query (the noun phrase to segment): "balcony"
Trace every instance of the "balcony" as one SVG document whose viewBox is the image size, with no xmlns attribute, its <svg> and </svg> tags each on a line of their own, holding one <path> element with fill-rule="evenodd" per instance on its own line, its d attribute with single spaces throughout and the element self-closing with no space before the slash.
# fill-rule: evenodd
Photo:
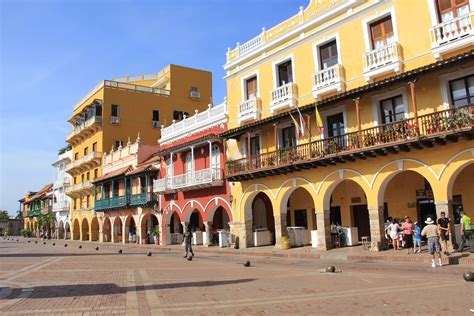
<svg viewBox="0 0 474 316">
<path fill-rule="evenodd" d="M 52 212 L 52 206 L 50 205 L 45 205 L 47 206 L 43 206 L 41 209 L 41 214 L 43 215 L 47 215 L 47 214 Z"/>
<path fill-rule="evenodd" d="M 243 102 L 239 104 L 239 115 L 238 120 L 239 124 L 242 123 L 254 120 L 259 120 L 261 117 L 261 99 L 257 97 L 254 97 L 250 99 Z"/>
<path fill-rule="evenodd" d="M 127 204 L 127 196 L 125 195 L 123 196 L 119 196 L 105 199 L 97 200 L 95 201 L 94 208 L 95 211 L 114 208 L 122 208 L 126 206 Z"/>
<path fill-rule="evenodd" d="M 168 177 L 156 180 L 154 180 L 153 185 L 153 193 L 165 194 L 172 193 L 179 191 L 186 191 L 206 188 L 215 186 L 219 186 L 223 185 L 222 173 L 220 168 L 208 168 L 189 173 Z"/>
<path fill-rule="evenodd" d="M 68 186 L 70 183 L 70 178 L 65 175 L 66 174 L 62 174 L 54 181 L 53 186 L 53 188 L 58 188 Z"/>
<path fill-rule="evenodd" d="M 345 78 L 342 65 L 338 64 L 333 66 L 326 69 L 316 72 L 313 76 L 313 86 L 312 91 L 315 99 L 319 99 L 323 95 L 332 92 L 343 92 L 345 89 Z"/>
<path fill-rule="evenodd" d="M 66 191 L 65 189 L 66 194 L 71 195 L 75 195 L 73 194 L 78 193 L 83 190 L 92 190 L 93 189 L 92 184 L 88 179 L 87 181 L 66 187 Z"/>
<path fill-rule="evenodd" d="M 474 13 L 470 11 L 470 13 L 463 15 L 449 21 L 443 22 L 431 28 L 430 35 L 432 47 L 432 51 L 436 59 L 440 59 L 442 55 L 466 47 L 474 45 L 474 33 L 472 25 L 472 18 Z"/>
<path fill-rule="evenodd" d="M 69 164 L 66 171 L 70 174 L 73 175 L 77 174 L 82 172 L 100 165 L 101 163 L 102 153 L 94 152 L 92 152 L 92 153 L 85 156 L 84 157 L 74 161 Z"/>
<path fill-rule="evenodd" d="M 30 210 L 28 213 L 29 217 L 40 216 L 41 212 L 41 209 L 33 209 L 35 210 Z"/>
<path fill-rule="evenodd" d="M 196 109 L 195 115 L 190 117 L 186 117 L 182 120 L 178 122 L 173 121 L 172 125 L 162 128 L 161 133 L 160 144 L 170 141 L 178 137 L 184 137 L 199 130 L 201 130 L 214 125 L 220 122 L 226 122 L 227 109 L 227 105 L 225 101 L 221 104 L 216 106 L 209 105 L 208 109 L 200 113 Z"/>
<path fill-rule="evenodd" d="M 151 192 L 142 192 L 144 193 L 134 194 L 130 195 L 130 199 L 129 204 L 133 206 L 141 205 L 146 204 L 150 202 L 152 202 L 156 200 L 153 193 Z"/>
<path fill-rule="evenodd" d="M 74 128 L 72 132 L 68 134 L 66 141 L 70 143 L 75 144 L 80 142 L 89 137 L 101 128 L 102 124 L 102 116 L 93 116 Z"/>
<path fill-rule="evenodd" d="M 279 110 L 295 107 L 297 103 L 297 87 L 295 83 L 287 83 L 275 89 L 270 92 L 270 108 L 271 114 Z"/>
<path fill-rule="evenodd" d="M 364 159 L 368 156 L 374 157 L 378 155 L 385 156 L 389 153 L 396 153 L 400 151 L 408 151 L 412 148 L 420 149 L 432 147 L 436 143 L 445 144 L 447 140 L 455 141 L 461 133 L 472 132 L 474 121 L 474 105 L 466 106 L 432 113 L 404 120 L 334 137 L 318 140 L 292 147 L 227 162 L 228 168 L 228 178 L 232 181 L 236 181 L 285 173 L 291 169 L 300 170 L 318 166 L 333 165 L 339 162 L 352 161 L 356 159 Z"/>
<path fill-rule="evenodd" d="M 364 75 L 367 82 L 371 82 L 376 77 L 381 75 L 385 75 L 393 72 L 398 73 L 402 71 L 402 63 L 401 46 L 397 41 L 384 47 L 377 49 L 371 51 L 363 54 Z"/>
<path fill-rule="evenodd" d="M 53 209 L 52 207 L 53 212 L 65 211 L 69 211 L 70 206 L 69 201 L 65 200 L 61 200 L 63 201 L 59 201 L 53 204 Z"/>
</svg>

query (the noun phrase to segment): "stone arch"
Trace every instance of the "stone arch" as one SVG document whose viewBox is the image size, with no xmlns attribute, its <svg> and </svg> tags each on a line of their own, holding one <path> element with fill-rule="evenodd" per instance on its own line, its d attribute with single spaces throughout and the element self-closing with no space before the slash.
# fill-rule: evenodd
<svg viewBox="0 0 474 316">
<path fill-rule="evenodd" d="M 113 218 L 112 222 L 113 226 L 112 233 L 112 241 L 115 243 L 124 241 L 123 240 L 123 222 L 120 216 L 117 216 Z"/>
<path fill-rule="evenodd" d="M 142 216 L 140 225 L 141 229 L 140 228 L 141 234 L 140 243 L 145 244 L 150 244 L 154 243 L 155 238 L 154 237 L 154 232 L 155 226 L 161 227 L 160 226 L 160 222 L 158 216 L 152 213 L 148 213 L 143 216 Z M 159 241 L 160 236 L 156 236 Z"/>
<path fill-rule="evenodd" d="M 105 242 L 111 242 L 112 240 L 112 224 L 109 216 L 105 216 L 102 223 L 102 231 L 103 237 L 102 241 Z"/>
<path fill-rule="evenodd" d="M 75 240 L 80 240 L 81 232 L 79 221 L 79 219 L 77 218 L 75 219 L 74 220 L 72 235 L 72 239 Z"/>
<path fill-rule="evenodd" d="M 440 174 L 440 186 L 442 191 L 440 199 L 441 200 L 446 202 L 452 198 L 453 193 L 453 189 L 454 183 L 461 172 L 474 163 L 474 148 L 470 148 L 452 156 L 445 165 Z"/>
<path fill-rule="evenodd" d="M 88 221 L 86 217 L 85 216 L 82 220 L 81 229 L 81 240 L 83 241 L 90 240 L 89 234 L 89 226 Z"/>
<path fill-rule="evenodd" d="M 65 237 L 65 232 L 64 223 L 61 219 L 59 222 L 58 231 L 58 238 L 60 239 L 64 239 Z"/>
<path fill-rule="evenodd" d="M 97 217 L 95 216 L 94 216 L 91 222 L 90 230 L 91 236 L 90 234 L 91 239 L 89 240 L 94 241 L 98 241 L 99 239 L 99 222 Z"/>
<path fill-rule="evenodd" d="M 286 214 L 287 208 L 287 204 L 288 200 L 293 193 L 298 189 L 304 189 L 310 196 L 313 204 L 313 208 L 316 208 L 317 202 L 317 196 L 316 191 L 312 183 L 306 179 L 302 178 L 294 178 L 286 180 L 282 183 L 278 192 L 276 201 L 279 206 L 278 209 L 280 212 L 280 214 Z M 289 184 L 289 187 L 284 185 Z"/>
<path fill-rule="evenodd" d="M 247 241 L 256 246 L 275 244 L 275 235 L 276 229 L 274 211 L 274 207 L 271 199 L 263 190 L 250 195 L 246 202 L 246 213 L 246 223 L 250 223 L 249 227 L 247 227 Z M 262 241 L 254 239 L 256 234 L 258 239 L 261 236 Z M 248 213 L 250 217 L 247 217 Z"/>
<path fill-rule="evenodd" d="M 187 222 L 189 221 L 189 217 L 188 215 L 189 211 L 192 211 L 196 209 L 200 211 L 201 215 L 204 216 L 205 211 L 205 207 L 199 202 L 195 200 L 189 200 L 182 208 L 182 214 L 184 214 L 184 221 Z"/>
<path fill-rule="evenodd" d="M 227 214 L 228 221 L 230 222 L 233 220 L 232 211 L 229 203 L 223 199 L 221 198 L 215 198 L 210 201 L 207 204 L 205 208 L 206 220 L 208 222 L 213 222 L 214 216 L 217 210 L 220 208 Z"/>
<path fill-rule="evenodd" d="M 136 242 L 137 232 L 138 227 L 137 224 L 135 217 L 131 214 L 130 214 L 125 218 L 124 225 L 125 229 L 124 233 L 124 237 L 125 243 L 131 242 L 135 243 Z"/>
<path fill-rule="evenodd" d="M 257 184 L 253 184 L 248 186 L 243 192 L 240 200 L 238 206 L 240 221 L 245 221 L 250 220 L 251 216 L 251 207 L 254 199 L 257 194 L 261 192 L 265 193 L 270 199 L 273 203 L 275 196 L 272 190 L 268 186 L 264 184 L 259 183 Z"/>
</svg>

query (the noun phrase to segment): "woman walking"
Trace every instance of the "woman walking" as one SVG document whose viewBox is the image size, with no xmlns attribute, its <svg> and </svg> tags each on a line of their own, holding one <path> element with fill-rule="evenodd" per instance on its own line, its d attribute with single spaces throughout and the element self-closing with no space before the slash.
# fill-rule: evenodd
<svg viewBox="0 0 474 316">
<path fill-rule="evenodd" d="M 400 239 L 399 241 L 400 235 L 400 227 L 396 220 L 394 219 L 393 219 L 391 224 L 388 227 L 389 234 L 391 239 L 392 239 L 392 242 L 394 250 L 399 250 L 400 248 Z"/>
<path fill-rule="evenodd" d="M 413 244 L 413 230 L 414 226 L 411 220 L 408 216 L 405 216 L 405 221 L 402 225 L 404 242 L 405 247 L 407 250 L 407 254 L 410 254 L 410 249 L 411 247 L 413 253 L 415 253 L 415 250 Z"/>
</svg>

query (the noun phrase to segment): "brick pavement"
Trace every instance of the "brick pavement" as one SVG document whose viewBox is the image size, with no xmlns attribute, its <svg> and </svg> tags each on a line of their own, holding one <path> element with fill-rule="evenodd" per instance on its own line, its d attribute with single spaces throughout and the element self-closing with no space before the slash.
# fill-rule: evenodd
<svg viewBox="0 0 474 316">
<path fill-rule="evenodd" d="M 71 315 L 102 315 L 106 314 L 131 315 L 225 314 L 245 315 L 250 314 L 390 314 L 394 313 L 417 314 L 469 314 L 469 308 L 474 307 L 472 300 L 472 286 L 461 279 L 466 267 L 455 265 L 432 269 L 426 262 L 416 263 L 368 262 L 322 259 L 317 260 L 292 257 L 287 258 L 250 256 L 244 253 L 232 256 L 215 253 L 205 253 L 197 249 L 197 255 L 191 263 L 181 257 L 181 252 L 154 250 L 151 258 L 144 255 L 148 248 L 129 245 L 106 245 L 95 251 L 96 244 L 82 242 L 83 248 L 78 250 L 79 243 L 67 241 L 69 247 L 64 248 L 64 241 L 55 241 L 57 246 L 22 242 L 0 241 L 0 315 L 60 314 Z M 334 263 L 343 272 L 334 274 L 319 273 L 318 269 Z M 246 268 L 240 263 L 249 258 L 252 262 L 252 267 Z M 123 249 L 123 254 L 117 254 L 118 249 Z"/>
</svg>

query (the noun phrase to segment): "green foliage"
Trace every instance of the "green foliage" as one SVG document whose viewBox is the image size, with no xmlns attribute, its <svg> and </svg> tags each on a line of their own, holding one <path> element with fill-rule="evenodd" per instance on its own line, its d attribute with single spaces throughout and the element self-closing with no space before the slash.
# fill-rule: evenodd
<svg viewBox="0 0 474 316">
<path fill-rule="evenodd" d="M 1 210 L 0 213 L 0 222 L 5 222 L 9 221 L 9 218 L 8 211 L 4 210 Z"/>
<path fill-rule="evenodd" d="M 67 150 L 68 151 L 72 149 L 72 147 L 69 143 L 68 145 L 60 149 L 59 148 L 58 155 L 64 154 Z"/>
<path fill-rule="evenodd" d="M 21 231 L 21 235 L 26 238 L 29 237 L 30 237 L 30 232 L 26 229 L 22 229 Z"/>
<path fill-rule="evenodd" d="M 51 224 L 53 220 L 52 214 L 50 213 L 46 215 L 41 215 L 39 219 L 39 225 L 43 227 L 45 226 L 49 226 L 49 224 Z"/>
<path fill-rule="evenodd" d="M 155 237 L 159 237 L 160 233 L 160 229 L 159 225 L 155 225 L 154 229 L 153 234 Z"/>
</svg>

